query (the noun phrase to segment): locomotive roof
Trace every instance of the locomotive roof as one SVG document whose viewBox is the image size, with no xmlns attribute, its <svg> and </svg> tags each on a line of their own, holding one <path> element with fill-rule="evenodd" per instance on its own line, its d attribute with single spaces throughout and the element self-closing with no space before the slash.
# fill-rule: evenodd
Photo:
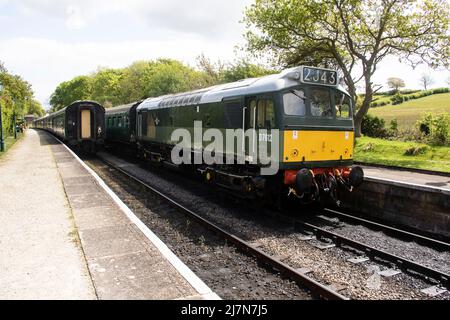
<svg viewBox="0 0 450 320">
<path fill-rule="evenodd" d="M 302 71 L 303 66 L 286 69 L 279 73 L 256 78 L 250 78 L 231 83 L 224 84 L 189 92 L 162 96 L 158 97 L 149 98 L 143 101 L 138 108 L 139 110 L 146 109 L 152 109 L 185 105 L 195 105 L 209 103 L 219 102 L 225 99 L 245 95 L 260 94 L 260 93 L 277 91 L 299 85 L 301 83 L 298 78 Z M 341 86 L 333 86 L 341 91 L 346 92 Z"/>
</svg>

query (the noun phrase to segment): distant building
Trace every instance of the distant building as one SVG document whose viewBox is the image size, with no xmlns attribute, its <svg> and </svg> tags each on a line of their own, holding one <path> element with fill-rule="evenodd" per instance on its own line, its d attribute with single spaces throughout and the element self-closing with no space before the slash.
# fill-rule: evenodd
<svg viewBox="0 0 450 320">
<path fill-rule="evenodd" d="M 36 116 L 32 115 L 28 115 L 24 116 L 24 119 L 26 123 L 27 127 L 31 126 L 32 122 L 36 119 Z"/>
</svg>

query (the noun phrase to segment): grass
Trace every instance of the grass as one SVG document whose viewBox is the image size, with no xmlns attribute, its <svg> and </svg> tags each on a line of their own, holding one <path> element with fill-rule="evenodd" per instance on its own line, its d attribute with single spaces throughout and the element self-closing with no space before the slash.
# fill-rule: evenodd
<svg viewBox="0 0 450 320">
<path fill-rule="evenodd" d="M 446 172 L 450 172 L 450 147 L 442 146 L 432 146 L 424 144 L 410 142 L 392 141 L 375 138 L 365 137 L 357 138 L 355 150 L 355 161 L 377 164 L 396 166 Z M 412 153 L 417 155 L 405 155 L 412 150 L 417 151 Z"/>
<path fill-rule="evenodd" d="M 17 140 L 12 136 L 7 136 L 4 141 L 5 143 L 5 151 L 3 152 L 0 151 L 0 159 L 5 153 L 6 155 L 7 151 L 24 135 L 21 133 L 17 133 Z"/>
<path fill-rule="evenodd" d="M 389 127 L 390 121 L 395 118 L 397 119 L 399 129 L 405 129 L 413 127 L 418 119 L 419 119 L 423 113 L 430 112 L 434 114 L 443 113 L 450 113 L 450 93 L 443 93 L 441 94 L 435 94 L 425 97 L 408 101 L 398 105 L 389 105 L 381 107 L 373 107 L 369 109 L 369 113 L 385 120 L 387 128 Z"/>
</svg>

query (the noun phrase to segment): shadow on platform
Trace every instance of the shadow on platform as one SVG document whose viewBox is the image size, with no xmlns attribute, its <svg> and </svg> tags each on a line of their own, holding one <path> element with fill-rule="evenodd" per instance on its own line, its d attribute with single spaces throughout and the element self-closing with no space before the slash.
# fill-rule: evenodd
<svg viewBox="0 0 450 320">
<path fill-rule="evenodd" d="M 55 145 L 59 144 L 57 140 L 49 133 L 40 129 L 31 129 L 33 130 L 38 134 L 40 141 L 40 145 L 42 146 L 51 145 Z"/>
</svg>

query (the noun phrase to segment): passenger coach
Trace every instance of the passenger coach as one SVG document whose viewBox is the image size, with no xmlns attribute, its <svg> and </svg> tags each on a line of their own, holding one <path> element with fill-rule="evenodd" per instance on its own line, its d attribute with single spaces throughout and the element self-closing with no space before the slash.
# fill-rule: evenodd
<svg viewBox="0 0 450 320">
<path fill-rule="evenodd" d="M 95 152 L 104 145 L 105 131 L 104 123 L 105 119 L 105 111 L 103 107 L 96 102 L 90 101 L 77 101 L 64 108 L 56 112 L 41 118 L 34 121 L 34 126 L 37 128 L 47 130 L 68 144 L 81 150 L 89 152 Z"/>
</svg>

